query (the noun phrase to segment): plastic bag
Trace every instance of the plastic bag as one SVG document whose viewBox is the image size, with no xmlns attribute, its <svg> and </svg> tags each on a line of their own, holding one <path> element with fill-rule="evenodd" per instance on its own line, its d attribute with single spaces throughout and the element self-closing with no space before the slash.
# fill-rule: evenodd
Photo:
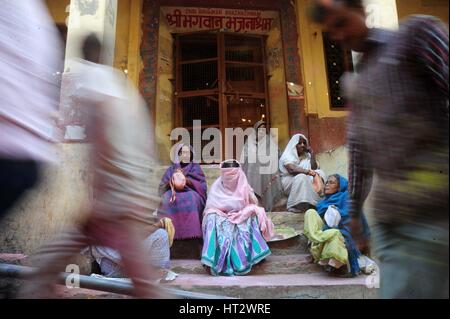
<svg viewBox="0 0 450 319">
<path fill-rule="evenodd" d="M 330 206 L 329 206 L 324 216 L 325 221 L 329 228 L 337 228 L 341 220 L 341 216 L 336 206 L 332 205 Z"/>
<path fill-rule="evenodd" d="M 363 273 L 367 274 L 371 274 L 375 272 L 377 268 L 375 261 L 364 255 L 361 255 L 358 259 L 358 263 L 360 268 Z"/>
</svg>

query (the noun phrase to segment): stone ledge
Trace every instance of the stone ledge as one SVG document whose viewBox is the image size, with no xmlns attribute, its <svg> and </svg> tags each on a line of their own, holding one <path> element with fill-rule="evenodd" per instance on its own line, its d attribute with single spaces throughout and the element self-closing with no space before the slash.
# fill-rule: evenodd
<svg viewBox="0 0 450 319">
<path fill-rule="evenodd" d="M 196 292 L 200 292 L 239 298 L 260 299 L 277 299 L 284 298 L 307 299 L 372 299 L 377 297 L 377 289 L 370 289 L 366 285 L 367 276 L 362 276 L 355 278 L 341 278 L 331 277 L 325 273 L 302 274 L 266 275 L 258 275 L 238 276 L 230 277 L 205 275 L 185 274 L 180 275 L 175 281 L 165 284 L 166 286 Z"/>
<path fill-rule="evenodd" d="M 269 255 L 264 261 L 259 263 L 253 267 L 250 275 L 279 274 L 292 274 L 309 273 L 322 271 L 320 267 L 311 262 L 310 256 L 306 254 L 302 255 L 289 255 L 283 256 Z M 195 259 L 180 259 L 176 260 L 171 260 L 172 265 L 171 270 L 179 274 L 208 274 L 199 260 Z"/>
</svg>

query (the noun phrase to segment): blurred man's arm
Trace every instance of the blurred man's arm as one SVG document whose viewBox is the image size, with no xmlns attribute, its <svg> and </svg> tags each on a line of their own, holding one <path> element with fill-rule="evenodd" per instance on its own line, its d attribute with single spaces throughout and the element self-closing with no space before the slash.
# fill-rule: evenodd
<svg viewBox="0 0 450 319">
<path fill-rule="evenodd" d="M 368 158 L 363 146 L 357 141 L 349 139 L 349 197 L 350 203 L 349 208 L 349 212 L 352 217 L 359 218 L 365 201 L 371 189 L 373 175 L 373 171 L 370 165 L 370 161 Z"/>
<path fill-rule="evenodd" d="M 373 174 L 373 169 L 370 163 L 370 159 L 368 155 L 367 150 L 357 130 L 355 115 L 351 113 L 349 119 L 348 125 L 349 169 L 349 214 L 351 218 L 350 230 L 361 252 L 365 252 L 369 251 L 369 238 L 370 234 L 366 220 L 363 211 L 363 205 L 371 189 Z"/>
</svg>

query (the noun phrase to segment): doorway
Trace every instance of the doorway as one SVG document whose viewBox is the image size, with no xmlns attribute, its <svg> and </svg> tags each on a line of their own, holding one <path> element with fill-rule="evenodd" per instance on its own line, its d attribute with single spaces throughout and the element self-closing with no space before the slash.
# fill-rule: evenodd
<svg viewBox="0 0 450 319">
<path fill-rule="evenodd" d="M 218 128 L 225 137 L 225 128 L 240 128 L 245 129 L 252 126 L 260 120 L 265 120 L 269 128 L 270 122 L 268 88 L 268 80 L 266 67 L 265 36 L 232 34 L 216 31 L 198 32 L 176 35 L 175 52 L 176 61 L 175 120 L 176 127 L 184 127 L 192 133 L 194 120 L 201 120 L 201 132 L 208 128 Z M 241 151 L 233 148 L 233 158 Z M 203 146 L 210 141 L 203 141 Z M 226 146 L 223 140 L 222 149 Z"/>
</svg>

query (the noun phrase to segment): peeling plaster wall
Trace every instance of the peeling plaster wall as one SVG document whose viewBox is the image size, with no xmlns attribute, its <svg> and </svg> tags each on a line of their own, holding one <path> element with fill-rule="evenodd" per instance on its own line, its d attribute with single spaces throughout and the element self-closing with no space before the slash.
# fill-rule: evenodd
<svg viewBox="0 0 450 319">
<path fill-rule="evenodd" d="M 267 73 L 269 77 L 268 86 L 270 109 L 270 116 L 271 128 L 278 128 L 279 146 L 280 148 L 284 148 L 289 140 L 289 125 L 286 84 L 285 69 L 283 46 L 280 22 L 278 14 L 278 19 L 275 20 L 272 28 L 268 35 L 266 42 L 266 55 Z"/>
<path fill-rule="evenodd" d="M 157 72 L 156 118 L 156 128 L 155 133 L 159 159 L 165 163 L 170 163 L 170 150 L 172 146 L 172 142 L 169 137 L 174 125 L 174 85 L 175 81 L 174 68 L 174 39 L 167 24 L 167 20 L 160 16 L 159 35 L 158 62 Z"/>
<path fill-rule="evenodd" d="M 128 47 L 130 35 L 130 0 L 118 0 L 117 15 L 116 31 L 115 44 L 115 48 L 114 67 L 123 70 L 127 69 L 128 61 Z"/>
<path fill-rule="evenodd" d="M 346 146 L 342 146 L 330 151 L 318 154 L 317 156 L 317 160 L 319 163 L 320 167 L 325 173 L 328 176 L 336 173 L 347 178 L 348 176 L 348 150 Z"/>
<path fill-rule="evenodd" d="M 80 216 L 79 205 L 90 199 L 88 184 L 89 178 L 86 165 L 88 144 L 58 144 L 55 150 L 55 154 L 59 159 L 59 166 L 46 166 L 43 170 L 40 184 L 34 189 L 25 194 L 23 198 L 0 223 L 0 252 L 19 252 L 27 254 L 34 252 L 37 248 L 54 235 L 73 223 Z"/>
</svg>

